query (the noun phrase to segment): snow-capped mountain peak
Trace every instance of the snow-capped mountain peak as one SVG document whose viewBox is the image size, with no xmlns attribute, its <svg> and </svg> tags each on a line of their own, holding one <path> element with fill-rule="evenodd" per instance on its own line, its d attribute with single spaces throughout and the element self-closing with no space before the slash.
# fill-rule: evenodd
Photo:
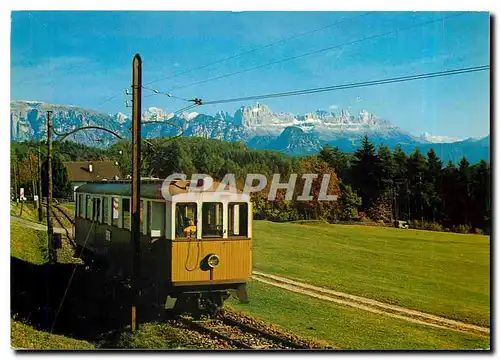
<svg viewBox="0 0 500 360">
<path fill-rule="evenodd" d="M 358 147 L 364 135 L 368 135 L 372 143 L 392 146 L 400 145 L 411 151 L 417 145 L 425 149 L 439 142 L 439 154 L 449 147 L 449 155 L 443 155 L 443 161 L 451 157 L 454 161 L 462 155 L 461 144 L 469 146 L 468 151 L 475 151 L 470 160 L 489 158 L 489 138 L 478 140 L 471 139 L 451 144 L 445 144 L 462 139 L 446 136 L 435 136 L 425 133 L 417 138 L 392 123 L 373 114 L 365 109 L 354 115 L 346 109 L 330 108 L 329 111 L 317 110 L 302 115 L 285 112 L 274 112 L 266 105 L 257 103 L 237 109 L 233 115 L 222 110 L 212 115 L 195 112 L 187 112 L 177 115 L 168 110 L 152 107 L 145 110 L 142 117 L 143 121 L 159 122 L 142 128 L 143 138 L 165 137 L 177 135 L 181 126 L 184 136 L 192 136 L 241 142 L 252 148 L 278 150 L 294 155 L 317 153 L 326 144 L 339 147 L 345 151 L 353 151 Z M 12 101 L 11 106 L 11 139 L 19 141 L 44 138 L 46 131 L 46 110 L 53 110 L 53 125 L 60 133 L 86 125 L 96 125 L 105 127 L 119 133 L 126 138 L 130 137 L 130 116 L 120 112 L 113 115 L 79 107 L 44 103 L 35 101 Z M 107 146 L 117 140 L 110 134 L 102 132 L 94 134 L 100 138 L 99 146 Z M 96 146 L 91 137 L 74 135 L 70 140 L 83 142 L 92 146 Z M 176 125 L 161 124 L 162 120 L 168 120 Z"/>
<path fill-rule="evenodd" d="M 425 132 L 420 135 L 420 139 L 431 143 L 450 143 L 460 141 L 465 139 L 458 137 L 443 136 L 437 135 L 432 135 L 427 132 Z"/>
</svg>

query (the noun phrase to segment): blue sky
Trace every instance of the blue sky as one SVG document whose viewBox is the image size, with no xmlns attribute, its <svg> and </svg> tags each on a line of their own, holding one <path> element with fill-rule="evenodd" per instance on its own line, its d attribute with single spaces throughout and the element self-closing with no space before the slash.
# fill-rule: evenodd
<svg viewBox="0 0 500 360">
<path fill-rule="evenodd" d="M 344 23 L 237 58 L 153 84 L 154 89 L 164 90 L 327 47 L 345 43 L 451 15 L 443 12 L 378 12 L 358 17 L 362 13 L 342 12 L 143 12 L 13 12 L 11 43 L 11 100 L 37 100 L 55 103 L 76 105 L 111 113 L 129 111 L 124 104 L 126 97 L 123 91 L 131 84 L 131 58 L 139 52 L 143 60 L 143 84 L 288 37 L 324 27 L 348 18 L 355 18 Z M 489 13 L 475 12 L 347 46 L 172 92 L 180 97 L 211 100 L 332 85 L 489 64 Z M 293 97 L 263 100 L 272 110 L 303 114 L 318 109 L 348 109 L 352 114 L 366 109 L 414 134 L 426 132 L 436 135 L 464 137 L 485 135 L 490 132 L 489 109 L 490 80 L 488 71 L 450 77 Z M 157 95 L 144 98 L 143 107 L 157 106 L 171 112 L 185 106 L 182 101 Z M 233 113 L 240 107 L 254 102 L 241 102 L 201 107 L 197 111 L 212 114 L 220 110 Z M 109 98 L 116 95 L 115 99 L 105 102 Z"/>
</svg>

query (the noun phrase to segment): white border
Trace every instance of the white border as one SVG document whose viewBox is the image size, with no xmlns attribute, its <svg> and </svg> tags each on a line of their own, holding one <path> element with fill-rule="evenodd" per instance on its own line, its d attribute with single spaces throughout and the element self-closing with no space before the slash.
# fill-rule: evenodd
<svg viewBox="0 0 500 360">
<path fill-rule="evenodd" d="M 406 11 L 431 11 L 458 10 L 489 11 L 498 16 L 500 2 L 488 0 L 462 1 L 451 1 L 421 0 L 417 2 L 388 1 L 384 2 L 372 2 L 364 0 L 353 0 L 342 2 L 336 1 L 312 0 L 296 2 L 282 0 L 272 2 L 268 0 L 255 0 L 243 2 L 229 1 L 200 1 L 164 2 L 149 0 L 134 1 L 126 0 L 112 2 L 89 0 L 82 2 L 73 2 L 57 0 L 31 1 L 18 1 L 1 1 L 0 23 L 1 31 L 1 43 L 4 54 L 2 58 L 2 93 L 3 99 L 1 103 L 4 119 L 0 124 L 1 128 L 0 133 L 4 136 L 6 141 L 0 141 L 2 161 L 2 169 L 10 166 L 8 157 L 10 145 L 10 137 L 9 124 L 7 117 L 10 100 L 10 10 L 17 10 L 133 10 L 225 10 L 238 11 L 261 10 L 295 10 L 310 11 L 314 10 L 343 11 L 391 10 Z M 11 357 L 15 354 L 10 350 L 10 318 L 9 314 L 10 304 L 9 296 L 2 296 L 1 301 L 0 337 L 2 354 Z M 8 200 L 7 189 L 8 177 L 4 176 L 1 179 L 1 197 L 0 201 L 6 214 L 1 217 L 3 229 L 9 229 L 11 224 L 7 224 L 7 206 Z M 4 267 L 11 262 L 7 256 L 10 252 L 9 242 L 1 241 Z M 1 276 L 1 288 L 6 292 L 10 287 L 10 268 L 7 274 Z M 416 354 L 417 358 L 441 355 L 438 353 Z M 500 158 L 500 149 L 495 144 L 494 148 L 494 159 Z M 251 357 L 274 356 L 274 354 L 255 354 Z M 492 101 L 498 105 L 498 88 Z M 494 201 L 494 214 L 498 213 L 498 201 Z M 182 354 L 163 354 L 169 357 L 178 357 Z M 337 357 L 353 356 L 345 354 L 331 354 Z M 121 353 L 119 357 L 128 358 L 132 356 Z M 364 357 L 370 354 L 356 354 L 355 357 Z M 495 36 L 495 47 L 498 47 L 498 36 Z M 499 181 L 495 169 L 494 174 L 495 182 Z M 495 309 L 498 313 L 498 301 L 495 301 Z M 494 232 L 499 229 L 494 221 Z M 238 352 L 225 355 L 238 356 Z M 484 356 L 484 354 L 468 354 L 474 356 Z M 496 22 L 497 31 L 499 26 L 497 17 Z M 491 65 L 496 68 L 498 61 Z M 492 339 L 492 344 L 496 344 L 496 339 Z M 91 357 L 91 353 L 82 356 Z M 207 356 L 204 352 L 198 356 Z M 494 143 L 497 136 L 492 136 Z M 189 353 L 184 356 L 190 356 L 195 354 Z M 498 278 L 496 270 L 494 279 Z M 63 357 L 69 357 L 66 353 Z M 396 354 L 398 356 L 407 354 Z"/>
</svg>

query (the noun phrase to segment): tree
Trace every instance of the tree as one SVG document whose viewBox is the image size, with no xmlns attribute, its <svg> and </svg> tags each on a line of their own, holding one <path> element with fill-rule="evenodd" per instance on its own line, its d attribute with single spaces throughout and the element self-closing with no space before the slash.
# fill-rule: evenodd
<svg viewBox="0 0 500 360">
<path fill-rule="evenodd" d="M 452 162 L 448 160 L 447 166 L 441 170 L 440 183 L 440 190 L 442 202 L 441 211 L 441 221 L 444 226 L 450 228 L 454 225 L 458 224 L 457 220 L 457 216 L 462 210 L 458 208 L 457 196 L 457 170 Z"/>
<path fill-rule="evenodd" d="M 298 174 L 295 190 L 295 199 L 302 194 L 305 185 L 305 181 L 302 177 L 303 174 L 316 174 L 319 176 L 312 183 L 310 194 L 313 200 L 305 201 L 297 201 L 297 206 L 299 213 L 303 216 L 308 216 L 312 213 L 314 218 L 318 219 L 333 220 L 337 218 L 339 209 L 338 201 L 320 201 L 319 196 L 324 175 L 327 174 L 330 178 L 326 194 L 329 195 L 340 195 L 339 181 L 333 169 L 324 161 L 317 156 L 311 156 L 302 158 L 299 164 Z"/>
<path fill-rule="evenodd" d="M 440 213 L 441 202 L 441 198 L 439 190 L 440 178 L 440 174 L 442 167 L 442 162 L 437 156 L 433 148 L 431 148 L 427 153 L 426 165 L 425 180 L 425 196 L 428 200 L 428 206 L 426 212 L 427 216 L 433 221 L 437 221 L 438 214 Z"/>
<path fill-rule="evenodd" d="M 358 216 L 358 209 L 361 205 L 361 200 L 359 196 L 353 192 L 350 185 L 345 185 L 341 182 L 340 184 L 341 194 L 339 198 L 340 218 L 346 221 L 350 220 Z"/>
<path fill-rule="evenodd" d="M 411 196 L 410 209 L 415 218 L 423 219 L 424 213 L 424 209 L 428 204 L 428 199 L 426 196 L 425 176 L 426 172 L 426 160 L 418 148 L 416 148 L 407 161 L 407 173 L 410 195 Z"/>
<path fill-rule="evenodd" d="M 350 164 L 349 161 L 349 156 L 347 153 L 340 151 L 338 146 L 334 148 L 330 145 L 326 144 L 322 149 L 319 154 L 319 158 L 327 163 L 332 168 L 333 168 L 339 179 L 345 181 L 349 181 L 348 177 Z"/>
<path fill-rule="evenodd" d="M 380 145 L 378 150 L 377 155 L 380 160 L 379 173 L 378 177 L 379 177 L 381 185 L 381 191 L 384 192 L 394 189 L 393 188 L 395 173 L 395 164 L 392 152 L 391 151 L 388 146 Z"/>
<path fill-rule="evenodd" d="M 409 219 L 410 215 L 410 206 L 409 208 L 410 198 L 409 187 L 407 173 L 407 157 L 406 153 L 402 149 L 398 143 L 393 153 L 394 170 L 395 200 L 395 219 Z"/>
<path fill-rule="evenodd" d="M 355 151 L 352 168 L 352 176 L 354 188 L 356 189 L 358 194 L 361 196 L 363 209 L 368 209 L 376 200 L 379 196 L 381 187 L 380 178 L 380 159 L 375 152 L 375 146 L 369 141 L 367 136 L 365 135 L 362 141 L 361 148 Z"/>
<path fill-rule="evenodd" d="M 491 220 L 491 169 L 489 165 L 486 161 L 483 160 L 472 168 L 471 191 L 470 212 L 471 216 L 470 219 L 473 227 L 483 229 L 488 233 L 490 232 Z"/>
<path fill-rule="evenodd" d="M 470 207 L 469 209 L 470 202 L 471 190 L 472 174 L 469 161 L 463 156 L 459 163 L 457 174 L 457 202 L 460 209 L 462 209 L 457 220 L 459 221 L 459 224 L 470 225 Z"/>
<path fill-rule="evenodd" d="M 67 170 L 63 163 L 57 155 L 53 155 L 51 164 L 52 166 L 52 194 L 53 198 L 67 198 L 71 197 L 72 192 L 71 185 L 68 178 Z M 43 188 L 42 193 L 45 198 L 48 193 L 47 170 L 47 166 L 48 160 L 46 159 L 42 165 L 42 180 Z"/>
</svg>

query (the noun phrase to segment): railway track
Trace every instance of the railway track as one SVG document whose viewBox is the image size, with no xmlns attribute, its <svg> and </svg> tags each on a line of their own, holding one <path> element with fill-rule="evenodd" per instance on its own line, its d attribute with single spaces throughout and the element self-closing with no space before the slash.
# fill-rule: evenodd
<svg viewBox="0 0 500 360">
<path fill-rule="evenodd" d="M 306 345 L 294 342 L 290 340 L 271 333 L 263 329 L 260 329 L 228 317 L 223 316 L 217 319 L 195 320 L 189 317 L 181 316 L 175 320 L 192 330 L 209 335 L 214 338 L 224 340 L 232 349 L 263 350 L 286 350 L 311 349 Z"/>
<path fill-rule="evenodd" d="M 56 208 L 73 226 L 74 224 L 73 214 L 68 213 L 67 210 L 66 210 L 59 205 L 57 204 L 53 204 L 53 208 Z"/>
<path fill-rule="evenodd" d="M 71 216 L 67 214 L 65 210 L 62 209 L 59 205 L 55 204 L 54 203 L 51 209 L 52 214 L 56 221 L 60 226 L 66 232 L 66 236 L 68 240 L 71 244 L 72 246 L 76 246 L 76 243 L 74 242 L 73 233 L 72 229 L 74 225 L 74 221 Z M 68 229 L 68 224 L 64 222 L 61 218 L 61 214 L 71 225 L 71 228 Z M 55 208 L 58 211 L 54 211 Z"/>
</svg>

